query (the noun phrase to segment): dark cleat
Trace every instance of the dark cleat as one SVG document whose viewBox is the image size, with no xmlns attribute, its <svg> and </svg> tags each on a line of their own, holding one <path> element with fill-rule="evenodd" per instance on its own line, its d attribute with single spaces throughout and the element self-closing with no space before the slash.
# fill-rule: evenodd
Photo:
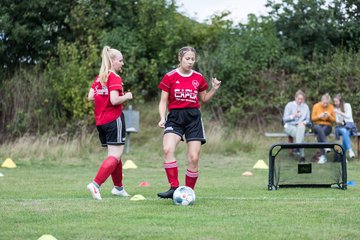
<svg viewBox="0 0 360 240">
<path fill-rule="evenodd" d="M 305 158 L 303 157 L 300 158 L 300 163 L 305 163 Z"/>
<path fill-rule="evenodd" d="M 157 197 L 164 198 L 171 198 L 172 200 L 173 196 L 173 195 L 175 191 L 177 188 L 178 187 L 171 187 L 168 191 L 156 194 L 159 196 Z"/>
</svg>

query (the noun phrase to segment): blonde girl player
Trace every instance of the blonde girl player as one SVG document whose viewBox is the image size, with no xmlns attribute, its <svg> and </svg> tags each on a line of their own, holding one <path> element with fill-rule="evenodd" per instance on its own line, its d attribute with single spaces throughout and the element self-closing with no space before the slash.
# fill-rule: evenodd
<svg viewBox="0 0 360 240">
<path fill-rule="evenodd" d="M 158 193 L 158 197 L 163 198 L 172 198 L 175 190 L 179 185 L 177 161 L 175 157 L 175 150 L 180 141 L 185 138 L 188 148 L 187 158 L 188 158 L 187 168 L 185 176 L 185 185 L 194 189 L 198 176 L 198 165 L 201 147 L 206 141 L 205 134 L 200 111 L 200 102 L 208 102 L 213 96 L 222 83 L 215 78 L 212 79 L 212 89 L 207 93 L 208 85 L 202 74 L 192 70 L 196 61 L 196 52 L 194 48 L 190 47 L 184 47 L 179 50 L 178 59 L 180 63 L 178 68 L 166 74 L 158 86 L 161 91 L 161 97 L 159 105 L 160 120 L 159 127 L 164 128 L 163 142 L 164 166 L 170 188 L 167 192 Z M 165 114 L 168 109 L 168 115 Z"/>
<path fill-rule="evenodd" d="M 123 93 L 122 78 L 116 73 L 121 71 L 124 64 L 122 53 L 115 49 L 105 46 L 101 52 L 102 62 L 99 74 L 94 81 L 88 94 L 89 101 L 94 101 L 94 112 L 97 129 L 99 133 L 99 138 L 102 146 L 107 148 L 108 152 L 107 156 L 101 165 L 93 181 L 87 185 L 87 189 L 95 200 L 101 200 L 100 187 L 107 179 L 111 175 L 114 185 L 111 193 L 116 196 L 130 196 L 125 190 L 122 183 L 122 163 L 121 158 L 124 148 L 126 132 L 123 110 L 123 103 L 128 100 L 132 99 L 132 92 Z"/>
</svg>

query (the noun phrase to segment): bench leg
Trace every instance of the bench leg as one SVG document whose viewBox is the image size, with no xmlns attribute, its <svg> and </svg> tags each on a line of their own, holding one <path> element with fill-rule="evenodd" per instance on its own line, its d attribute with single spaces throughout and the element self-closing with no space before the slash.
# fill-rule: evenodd
<svg viewBox="0 0 360 240">
<path fill-rule="evenodd" d="M 360 155 L 360 136 L 357 136 L 357 156 L 359 159 Z"/>
<path fill-rule="evenodd" d="M 288 143 L 293 143 L 294 141 L 293 137 L 289 136 L 288 137 Z M 292 155 L 293 153 L 293 149 L 289 149 L 289 155 Z"/>
</svg>

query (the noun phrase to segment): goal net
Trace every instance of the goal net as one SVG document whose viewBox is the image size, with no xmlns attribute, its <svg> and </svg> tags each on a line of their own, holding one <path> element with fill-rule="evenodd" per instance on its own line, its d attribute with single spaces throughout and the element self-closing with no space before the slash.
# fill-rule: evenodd
<svg viewBox="0 0 360 240">
<path fill-rule="evenodd" d="M 279 144 L 274 144 L 269 151 L 269 177 L 268 190 L 275 190 L 279 188 L 292 187 L 334 187 L 346 190 L 347 186 L 346 157 L 345 152 L 341 145 L 330 143 L 305 143 L 301 144 L 293 143 L 283 143 Z M 321 157 L 322 148 L 325 152 L 324 154 L 326 161 L 322 156 L 322 161 L 318 161 Z"/>
</svg>

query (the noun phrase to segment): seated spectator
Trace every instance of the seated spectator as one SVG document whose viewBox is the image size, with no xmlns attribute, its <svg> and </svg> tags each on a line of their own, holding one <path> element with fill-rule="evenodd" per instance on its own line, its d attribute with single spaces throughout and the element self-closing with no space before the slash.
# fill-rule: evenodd
<svg viewBox="0 0 360 240">
<path fill-rule="evenodd" d="M 352 114 L 352 109 L 350 104 L 349 103 L 345 103 L 341 95 L 337 94 L 334 98 L 334 102 L 336 119 L 335 136 L 337 140 L 340 140 L 340 135 L 342 138 L 342 145 L 345 151 L 348 152 L 350 158 L 354 158 L 356 156 L 355 155 L 352 149 L 350 136 L 356 134 L 357 132 L 356 126 L 355 126 Z"/>
<path fill-rule="evenodd" d="M 303 143 L 305 134 L 306 126 L 310 121 L 310 113 L 308 105 L 305 102 L 305 96 L 304 91 L 298 90 L 295 95 L 295 100 L 288 103 L 285 107 L 283 118 L 284 126 L 284 130 L 287 134 L 295 139 L 295 143 Z M 304 149 L 299 149 L 300 158 L 300 162 L 305 162 L 304 153 Z"/>
<path fill-rule="evenodd" d="M 311 118 L 313 125 L 313 130 L 314 134 L 316 134 L 318 142 L 326 142 L 326 138 L 332 131 L 332 127 L 336 121 L 335 117 L 334 106 L 330 103 L 331 99 L 330 95 L 327 93 L 322 96 L 322 97 L 320 102 L 316 103 L 313 107 L 312 111 Z M 320 149 L 321 154 L 318 163 L 323 164 L 327 162 L 327 159 L 324 153 L 332 150 L 328 149 Z"/>
</svg>

